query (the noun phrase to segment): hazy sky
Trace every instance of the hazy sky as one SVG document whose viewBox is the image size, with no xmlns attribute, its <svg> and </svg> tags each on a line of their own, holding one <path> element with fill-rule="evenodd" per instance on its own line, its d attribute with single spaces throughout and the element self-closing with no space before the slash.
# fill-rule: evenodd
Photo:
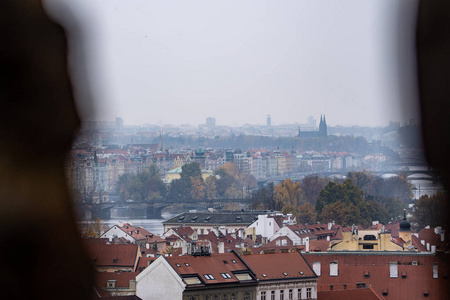
<svg viewBox="0 0 450 300">
<path fill-rule="evenodd" d="M 317 0 L 243 1 L 211 1 L 179 0 L 175 1 L 121 0 L 64 0 L 81 27 L 89 81 L 98 119 L 113 120 L 116 115 L 122 117 L 126 124 L 203 124 L 208 116 L 215 117 L 217 125 L 265 124 L 266 114 L 271 114 L 273 124 L 304 122 L 310 114 L 319 120 L 320 114 L 325 114 L 330 125 L 386 125 L 391 120 L 400 120 L 412 117 L 410 112 L 401 108 L 412 106 L 399 101 L 414 98 L 414 69 L 412 57 L 414 28 L 413 19 L 416 0 L 359 0 L 321 1 Z M 63 0 L 46 0 L 51 3 Z"/>
</svg>

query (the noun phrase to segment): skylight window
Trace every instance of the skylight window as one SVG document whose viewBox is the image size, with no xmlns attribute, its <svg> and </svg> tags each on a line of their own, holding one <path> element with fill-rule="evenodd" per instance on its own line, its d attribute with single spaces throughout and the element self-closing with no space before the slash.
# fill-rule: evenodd
<svg viewBox="0 0 450 300">
<path fill-rule="evenodd" d="M 177 263 L 176 265 L 177 267 L 181 267 L 180 264 Z"/>
<path fill-rule="evenodd" d="M 204 274 L 204 277 L 208 280 L 214 280 L 215 279 L 213 275 L 211 274 Z"/>
<path fill-rule="evenodd" d="M 236 264 L 236 262 L 233 258 L 231 261 Z"/>
<path fill-rule="evenodd" d="M 228 273 L 221 273 L 221 276 L 225 279 L 231 279 L 232 278 L 230 274 Z"/>
<path fill-rule="evenodd" d="M 190 266 L 189 263 L 185 263 L 185 264 L 188 268 Z"/>
<path fill-rule="evenodd" d="M 304 272 L 300 271 L 300 273 L 299 271 L 300 275 L 304 275 Z"/>
<path fill-rule="evenodd" d="M 289 275 L 285 272 L 282 274 L 285 276 Z"/>
<path fill-rule="evenodd" d="M 266 274 L 262 274 L 263 277 L 267 277 L 267 275 Z"/>
</svg>

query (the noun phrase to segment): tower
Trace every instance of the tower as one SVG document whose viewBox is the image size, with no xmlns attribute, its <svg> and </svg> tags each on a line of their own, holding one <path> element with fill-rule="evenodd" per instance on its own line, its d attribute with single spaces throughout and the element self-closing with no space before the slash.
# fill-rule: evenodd
<svg viewBox="0 0 450 300">
<path fill-rule="evenodd" d="M 319 126 L 319 136 L 322 137 L 327 137 L 327 126 L 326 122 L 325 115 L 321 116 Z"/>
<path fill-rule="evenodd" d="M 271 115 L 267 115 L 266 120 L 266 125 L 267 127 L 271 127 Z"/>
</svg>

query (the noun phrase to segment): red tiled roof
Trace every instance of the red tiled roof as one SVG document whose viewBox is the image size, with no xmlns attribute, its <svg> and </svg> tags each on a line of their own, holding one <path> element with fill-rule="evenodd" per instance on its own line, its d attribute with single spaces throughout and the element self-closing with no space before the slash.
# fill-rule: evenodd
<svg viewBox="0 0 450 300">
<path fill-rule="evenodd" d="M 312 252 L 326 252 L 330 246 L 330 242 L 326 240 L 311 240 L 310 242 L 309 240 L 310 246 L 309 251 Z"/>
<path fill-rule="evenodd" d="M 94 266 L 122 266 L 133 267 L 136 261 L 138 253 L 138 245 L 134 244 L 128 244 L 124 245 L 120 244 L 109 244 L 91 243 L 86 244 L 87 248 L 88 255 L 92 262 Z"/>
<path fill-rule="evenodd" d="M 448 274 L 449 268 L 442 259 L 445 255 L 418 254 L 406 253 L 402 251 L 395 252 L 375 251 L 368 253 L 358 252 L 338 253 L 331 252 L 321 253 L 305 253 L 304 256 L 311 265 L 315 262 L 320 262 L 321 266 L 321 275 L 318 280 L 318 287 L 335 286 L 345 284 L 349 287 L 353 286 L 357 283 L 363 283 L 372 285 L 378 291 L 388 291 L 388 299 L 415 299 L 422 298 L 424 289 L 430 291 L 429 299 L 446 299 L 450 292 L 448 281 L 445 274 Z M 390 264 L 393 262 L 397 263 L 398 273 L 398 277 L 394 278 L 390 278 Z M 338 266 L 338 276 L 330 276 L 330 262 L 337 262 Z M 438 279 L 433 278 L 433 267 L 434 263 L 438 264 Z"/>
<path fill-rule="evenodd" d="M 197 274 L 204 284 L 213 284 L 222 283 L 239 282 L 239 281 L 232 272 L 237 272 L 250 271 L 235 253 L 226 253 L 222 254 L 213 254 L 209 256 L 189 256 L 165 257 L 168 262 L 179 275 L 190 275 Z M 209 280 L 205 278 L 205 274 L 210 274 L 215 278 Z M 231 278 L 224 278 L 221 274 L 224 273 L 228 273 Z"/>
<path fill-rule="evenodd" d="M 374 288 L 370 286 L 369 288 L 362 288 L 343 290 L 322 291 L 318 291 L 317 298 L 321 300 L 344 300 L 353 299 L 376 300 L 384 300 L 385 298 L 378 292 Z"/>
<path fill-rule="evenodd" d="M 140 257 L 139 260 L 136 270 L 138 271 L 136 272 L 141 272 L 157 258 L 153 257 Z"/>
<path fill-rule="evenodd" d="M 131 280 L 135 280 L 137 275 L 138 275 L 138 272 L 123 272 L 119 273 L 115 272 L 96 272 L 95 275 L 95 285 L 101 288 L 107 287 L 107 281 L 110 280 L 116 280 L 116 287 L 121 288 L 128 288 L 129 286 L 129 281 Z"/>
<path fill-rule="evenodd" d="M 247 264 L 256 274 L 258 280 L 280 279 L 293 278 L 301 278 L 316 277 L 316 275 L 303 257 L 299 252 L 291 252 L 289 253 L 261 254 L 259 255 L 247 255 L 242 257 Z"/>
</svg>

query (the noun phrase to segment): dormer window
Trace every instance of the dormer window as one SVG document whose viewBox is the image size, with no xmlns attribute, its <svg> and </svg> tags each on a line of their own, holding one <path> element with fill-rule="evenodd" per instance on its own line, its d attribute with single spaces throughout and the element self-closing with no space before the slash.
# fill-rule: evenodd
<svg viewBox="0 0 450 300">
<path fill-rule="evenodd" d="M 108 280 L 107 283 L 107 288 L 115 288 L 116 286 L 116 280 Z"/>
<path fill-rule="evenodd" d="M 117 263 L 119 259 L 117 257 L 113 259 L 113 263 Z"/>
</svg>

